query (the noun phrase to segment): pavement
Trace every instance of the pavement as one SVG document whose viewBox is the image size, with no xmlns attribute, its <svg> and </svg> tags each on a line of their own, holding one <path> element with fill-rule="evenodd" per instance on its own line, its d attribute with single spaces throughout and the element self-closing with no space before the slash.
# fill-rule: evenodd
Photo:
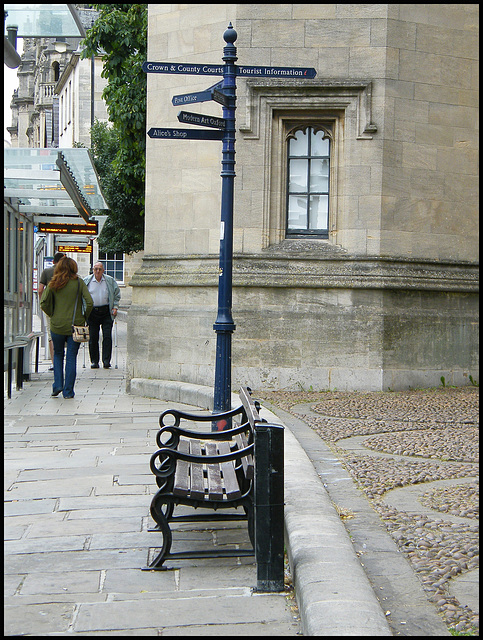
<svg viewBox="0 0 483 640">
<path fill-rule="evenodd" d="M 86 347 L 80 347 L 74 399 L 50 398 L 53 375 L 45 358 L 22 390 L 13 390 L 11 399 L 5 398 L 5 635 L 310 635 L 333 636 L 450 635 L 446 627 L 424 594 L 420 582 L 336 456 L 304 421 L 267 404 L 261 413 L 268 421 L 285 424 L 285 528 L 290 580 L 295 589 L 279 594 L 256 593 L 256 565 L 252 557 L 176 561 L 167 571 L 142 571 L 156 548 L 156 534 L 147 530 L 153 525 L 148 508 L 157 487 L 149 468 L 149 457 L 154 450 L 159 416 L 166 408 L 207 409 L 212 389 L 170 382 L 134 380 L 126 393 L 126 322 L 117 322 L 112 368 L 91 370 Z M 197 525 L 178 523 L 174 545 L 247 545 L 246 527 L 233 523 Z M 342 504 L 358 515 L 348 526 L 335 505 Z"/>
</svg>

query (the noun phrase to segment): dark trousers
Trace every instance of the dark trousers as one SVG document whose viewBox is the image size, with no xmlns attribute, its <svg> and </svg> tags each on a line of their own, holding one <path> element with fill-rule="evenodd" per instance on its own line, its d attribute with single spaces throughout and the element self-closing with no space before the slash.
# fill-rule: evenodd
<svg viewBox="0 0 483 640">
<path fill-rule="evenodd" d="M 88 319 L 88 323 L 90 336 L 89 343 L 89 351 L 91 364 L 99 364 L 99 336 L 101 326 L 102 328 L 102 359 L 103 365 L 109 365 L 112 353 L 112 332 L 113 322 L 108 305 L 101 307 L 94 307 Z"/>
</svg>

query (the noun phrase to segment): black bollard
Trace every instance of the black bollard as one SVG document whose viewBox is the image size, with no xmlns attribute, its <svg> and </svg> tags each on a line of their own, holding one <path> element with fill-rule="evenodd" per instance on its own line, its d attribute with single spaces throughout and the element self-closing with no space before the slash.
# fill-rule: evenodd
<svg viewBox="0 0 483 640">
<path fill-rule="evenodd" d="M 257 592 L 278 592 L 284 590 L 284 449 L 283 426 L 264 423 L 255 423 L 255 502 L 254 509 L 255 531 L 255 554 L 257 566 Z"/>
</svg>

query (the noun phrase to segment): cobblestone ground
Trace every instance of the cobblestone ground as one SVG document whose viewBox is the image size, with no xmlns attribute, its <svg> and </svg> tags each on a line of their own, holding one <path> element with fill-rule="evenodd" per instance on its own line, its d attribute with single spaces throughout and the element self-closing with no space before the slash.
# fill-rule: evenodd
<svg viewBox="0 0 483 640">
<path fill-rule="evenodd" d="M 437 389 L 390 392 L 357 393 L 353 392 L 264 392 L 263 398 L 291 413 L 296 405 L 310 403 L 310 410 L 302 417 L 319 436 L 333 448 L 371 503 L 400 549 L 407 557 L 422 583 L 428 598 L 436 607 L 450 630 L 469 635 L 478 634 L 479 614 L 462 605 L 450 594 L 449 587 L 451 579 L 479 567 L 478 521 L 479 513 L 478 506 L 479 486 L 477 481 L 439 489 L 428 488 L 421 499 L 422 506 L 431 508 L 435 514 L 414 515 L 392 508 L 384 500 L 385 493 L 394 488 L 441 480 L 478 476 L 479 447 L 478 428 L 479 391 L 476 387 L 453 388 L 442 387 Z M 369 436 L 362 442 L 368 449 L 398 456 L 393 458 L 370 455 L 355 455 L 344 450 L 340 441 L 353 436 Z M 439 513 L 466 519 L 455 521 L 438 518 Z"/>
</svg>

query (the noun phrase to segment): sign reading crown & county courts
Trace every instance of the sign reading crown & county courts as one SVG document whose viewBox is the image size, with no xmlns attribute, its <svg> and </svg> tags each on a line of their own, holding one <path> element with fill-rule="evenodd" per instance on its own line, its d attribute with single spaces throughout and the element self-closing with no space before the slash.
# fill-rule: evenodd
<svg viewBox="0 0 483 640">
<path fill-rule="evenodd" d="M 150 73 L 180 74 L 195 75 L 223 75 L 223 65 L 200 64 L 183 63 L 151 62 L 147 61 L 142 64 L 143 71 Z M 264 77 L 297 78 L 310 79 L 315 77 L 317 71 L 313 68 L 303 67 L 283 67 L 261 66 L 241 66 L 235 65 L 236 75 L 244 77 Z"/>
</svg>

